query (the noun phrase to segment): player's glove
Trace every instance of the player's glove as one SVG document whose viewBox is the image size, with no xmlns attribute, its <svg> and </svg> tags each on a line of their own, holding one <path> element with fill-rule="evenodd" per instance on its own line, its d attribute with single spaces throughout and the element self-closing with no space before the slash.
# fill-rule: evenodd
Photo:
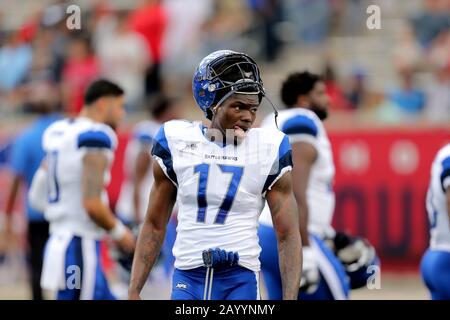
<svg viewBox="0 0 450 320">
<path fill-rule="evenodd" d="M 134 255 L 134 251 L 132 252 L 128 252 L 124 250 L 119 246 L 118 247 L 117 243 L 111 247 L 110 254 L 112 258 L 116 260 L 119 265 L 127 272 L 131 272 Z M 133 223 L 129 223 L 125 225 L 125 226 L 129 228 L 131 231 L 135 239 L 137 240 L 140 231 L 141 225 L 140 225 Z"/>
<path fill-rule="evenodd" d="M 234 266 L 238 264 L 239 258 L 239 254 L 236 252 L 228 251 L 218 248 L 213 249 L 209 249 L 202 252 L 202 256 L 205 267 L 211 267 L 215 268 L 220 267 Z"/>
<path fill-rule="evenodd" d="M 302 274 L 300 284 L 300 292 L 310 294 L 314 293 L 317 289 L 320 280 L 320 276 L 316 256 L 313 248 L 309 247 L 303 247 L 303 263 Z"/>
</svg>

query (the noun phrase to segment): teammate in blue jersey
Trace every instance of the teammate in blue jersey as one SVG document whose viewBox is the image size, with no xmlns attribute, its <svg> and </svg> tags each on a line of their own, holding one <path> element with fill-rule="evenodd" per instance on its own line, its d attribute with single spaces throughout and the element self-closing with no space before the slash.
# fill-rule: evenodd
<svg viewBox="0 0 450 320">
<path fill-rule="evenodd" d="M 430 182 L 426 200 L 426 206 L 430 223 L 430 244 L 422 259 L 421 266 L 421 274 L 433 300 L 450 300 L 450 143 L 439 150 L 432 165 Z"/>
<path fill-rule="evenodd" d="M 281 131 L 288 135 L 293 151 L 293 189 L 298 206 L 303 247 L 303 271 L 299 299 L 347 299 L 350 287 L 362 286 L 371 274 L 366 272 L 368 266 L 375 262 L 374 249 L 364 240 L 336 232 L 331 225 L 334 210 L 335 200 L 332 186 L 335 172 L 331 147 L 323 122 L 328 115 L 329 101 L 323 80 L 319 76 L 306 72 L 290 74 L 281 87 L 281 98 L 288 109 L 280 112 L 278 122 Z M 278 271 L 277 250 L 274 231 L 271 224 L 269 208 L 266 206 L 261 216 L 259 234 L 262 251 L 261 255 L 262 269 L 270 299 L 281 299 L 281 277 Z M 268 118 L 262 122 L 262 127 L 274 127 L 272 120 Z"/>
<path fill-rule="evenodd" d="M 134 238 L 130 231 L 114 216 L 109 207 L 105 186 L 109 183 L 110 176 L 109 172 L 117 142 L 114 130 L 124 114 L 123 103 L 123 90 L 115 84 L 106 80 L 97 80 L 90 85 L 85 94 L 85 105 L 78 118 L 60 120 L 54 123 L 44 132 L 43 147 L 46 154 L 44 161 L 34 178 L 29 196 L 32 204 L 43 209 L 45 217 L 50 222 L 50 237 L 46 246 L 41 284 L 44 289 L 56 291 L 56 298 L 66 300 L 114 299 L 105 277 L 100 257 L 100 242 L 107 232 L 126 251 L 134 251 Z"/>
<path fill-rule="evenodd" d="M 165 235 L 166 225 L 175 201 L 178 205 L 178 217 L 177 236 L 173 250 L 175 261 L 171 298 L 178 300 L 222 299 L 226 300 L 243 299 L 251 300 L 260 298 L 259 290 L 260 252 L 257 235 L 258 219 L 266 199 L 271 209 L 273 222 L 277 235 L 284 299 L 297 299 L 301 270 L 301 242 L 298 230 L 297 209 L 291 186 L 291 150 L 287 137 L 277 129 L 262 129 L 252 128 L 260 102 L 265 94 L 257 65 L 248 55 L 227 50 L 222 50 L 210 54 L 201 61 L 193 77 L 193 92 L 195 100 L 211 123 L 207 128 L 200 123 L 178 120 L 166 122 L 156 136 L 152 152 L 154 159 L 154 181 L 144 224 L 138 239 L 129 292 L 129 299 L 139 299 L 141 290 L 158 255 Z"/>
</svg>

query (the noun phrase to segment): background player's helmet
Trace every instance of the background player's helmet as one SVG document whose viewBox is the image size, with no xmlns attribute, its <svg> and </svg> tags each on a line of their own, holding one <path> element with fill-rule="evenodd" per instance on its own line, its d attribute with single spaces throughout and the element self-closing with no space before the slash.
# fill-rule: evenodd
<svg viewBox="0 0 450 320">
<path fill-rule="evenodd" d="M 196 70 L 193 77 L 192 86 L 194 98 L 197 104 L 205 114 L 208 119 L 212 120 L 212 107 L 220 104 L 234 93 L 249 94 L 258 94 L 261 100 L 265 93 L 258 66 L 254 60 L 246 54 L 236 52 L 229 50 L 220 50 L 212 53 L 202 60 Z"/>
<path fill-rule="evenodd" d="M 380 261 L 376 254 L 375 248 L 371 245 L 367 239 L 360 237 L 351 236 L 342 232 L 336 232 L 334 239 L 327 239 L 325 242 L 334 252 L 343 265 L 347 274 L 350 279 L 350 285 L 352 289 L 360 288 L 366 286 L 369 279 L 375 271 L 371 266 L 380 266 Z"/>
</svg>

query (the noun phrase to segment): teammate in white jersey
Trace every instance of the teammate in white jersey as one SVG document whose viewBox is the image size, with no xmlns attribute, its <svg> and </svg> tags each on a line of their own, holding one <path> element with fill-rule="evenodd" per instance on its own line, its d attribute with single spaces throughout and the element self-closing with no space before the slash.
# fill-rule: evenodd
<svg viewBox="0 0 450 320">
<path fill-rule="evenodd" d="M 330 250 L 324 241 L 330 239 L 333 247 L 337 238 L 340 245 L 338 249 L 342 249 L 343 237 L 347 251 L 356 251 L 353 247 L 354 240 L 344 234 L 335 232 L 331 224 L 335 205 L 335 198 L 332 186 L 335 172 L 331 145 L 322 121 L 328 116 L 329 98 L 326 93 L 324 83 L 320 77 L 308 72 L 300 72 L 289 75 L 282 85 L 281 98 L 288 109 L 280 112 L 278 122 L 281 131 L 288 135 L 293 151 L 293 161 L 295 165 L 293 172 L 293 187 L 299 210 L 300 225 L 303 245 L 303 274 L 300 299 L 346 299 L 349 291 L 349 285 L 346 273 L 341 263 L 334 254 L 339 250 Z M 261 216 L 259 233 L 262 250 L 261 256 L 262 268 L 270 299 L 280 299 L 281 292 L 274 233 L 270 220 L 270 211 L 267 206 Z M 269 117 L 262 122 L 262 127 L 274 127 L 273 121 Z M 351 262 L 359 261 L 360 253 L 351 256 Z M 365 269 L 358 272 L 358 276 L 362 273 L 366 278 Z"/>
<path fill-rule="evenodd" d="M 85 96 L 85 106 L 77 118 L 57 121 L 46 130 L 43 137 L 43 145 L 46 155 L 43 164 L 34 178 L 30 194 L 33 205 L 45 207 L 45 218 L 50 222 L 50 236 L 46 247 L 41 284 L 43 288 L 57 292 L 57 299 L 115 299 L 109 289 L 100 261 L 100 241 L 107 232 L 125 250 L 130 251 L 134 250 L 134 239 L 130 231 L 114 216 L 109 207 L 105 186 L 109 183 L 110 175 L 109 171 L 117 141 L 114 129 L 124 115 L 123 102 L 123 90 L 115 84 L 105 80 L 96 80 L 87 90 Z M 46 190 L 48 194 L 48 201 L 40 205 L 41 193 Z"/>
<path fill-rule="evenodd" d="M 143 222 L 148 204 L 149 196 L 153 182 L 151 151 L 155 137 L 162 123 L 173 119 L 177 119 L 177 106 L 175 100 L 161 95 L 156 97 L 150 101 L 148 109 L 151 119 L 141 121 L 135 125 L 133 129 L 126 147 L 123 167 L 124 177 L 116 207 L 117 216 L 122 220 L 122 222 L 133 230 L 137 230 L 139 225 Z M 160 287 L 167 284 L 167 279 L 173 270 L 174 258 L 172 254 L 172 250 L 176 234 L 176 214 L 173 214 L 168 225 L 166 235 L 160 257 L 158 260 L 161 273 L 161 278 L 156 278 L 152 285 Z M 133 257 L 134 253 L 127 253 L 120 250 L 112 250 L 111 254 L 117 261 L 120 267 L 118 270 L 119 278 L 122 280 L 117 287 L 118 291 L 123 291 L 126 297 L 127 294 Z M 163 295 L 167 290 L 161 290 Z"/>
<path fill-rule="evenodd" d="M 153 176 L 151 168 L 151 151 L 154 139 L 162 123 L 177 118 L 176 112 L 174 111 L 175 105 L 173 100 L 166 97 L 161 96 L 155 98 L 151 104 L 150 111 L 152 119 L 144 120 L 136 124 L 133 129 L 125 150 L 125 156 L 123 169 L 124 173 L 124 178 L 116 208 L 117 213 L 119 217 L 124 223 L 131 224 L 140 224 L 144 218 L 148 203 L 148 198 L 153 182 Z"/>
<path fill-rule="evenodd" d="M 431 294 L 432 300 L 450 300 L 450 143 L 439 150 L 432 165 L 431 172 L 431 177 L 426 201 L 426 205 L 430 226 L 430 244 L 422 259 L 421 266 L 421 272 L 425 283 Z"/>
<path fill-rule="evenodd" d="M 280 131 L 273 129 L 251 129 L 258 108 L 265 93 L 256 63 L 246 54 L 225 50 L 212 53 L 202 60 L 193 77 L 193 92 L 196 102 L 211 122 L 208 128 L 199 123 L 178 120 L 166 122 L 157 135 L 152 152 L 154 159 L 154 182 L 145 221 L 138 240 L 129 292 L 130 299 L 137 299 L 159 252 L 164 237 L 167 221 L 176 199 L 178 206 L 177 237 L 173 251 L 175 258 L 175 268 L 172 286 L 172 299 L 259 299 L 260 248 L 257 235 L 258 219 L 266 199 L 272 210 L 272 217 L 278 237 L 279 252 L 283 286 L 283 299 L 297 299 L 301 269 L 301 242 L 298 230 L 297 210 L 291 187 L 291 150 L 287 137 Z"/>
<path fill-rule="evenodd" d="M 118 215 L 125 224 L 140 224 L 143 220 L 148 202 L 148 198 L 153 182 L 153 176 L 151 170 L 151 156 L 150 152 L 152 147 L 153 140 L 160 126 L 160 124 L 152 120 L 146 120 L 138 123 L 134 128 L 125 150 L 124 167 L 124 180 L 122 184 L 121 189 L 116 208 Z"/>
</svg>

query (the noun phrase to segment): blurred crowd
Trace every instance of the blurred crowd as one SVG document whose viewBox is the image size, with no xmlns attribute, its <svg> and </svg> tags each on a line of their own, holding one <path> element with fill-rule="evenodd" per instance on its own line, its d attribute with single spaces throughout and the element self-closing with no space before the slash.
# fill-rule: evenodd
<svg viewBox="0 0 450 320">
<path fill-rule="evenodd" d="M 155 95 L 190 97 L 190 82 L 194 67 L 204 55 L 216 49 L 226 48 L 247 52 L 265 66 L 280 64 L 287 55 L 301 55 L 304 48 L 316 50 L 335 110 L 368 114 L 375 121 L 398 123 L 408 119 L 436 122 L 450 121 L 450 0 L 417 0 L 418 10 L 404 13 L 399 19 L 404 20 L 400 27 L 383 32 L 393 34 L 394 46 L 385 50 L 390 54 L 380 57 L 381 62 L 392 66 L 396 79 L 391 86 L 373 85 L 373 73 L 368 67 L 355 64 L 343 75 L 337 72 L 340 58 L 328 59 L 321 57 L 322 50 L 332 38 L 370 35 L 370 30 L 365 29 L 366 7 L 372 3 L 380 3 L 382 16 L 392 1 L 340 0 L 145 0 L 128 1 L 97 0 L 81 6 L 81 30 L 70 30 L 67 26 L 66 7 L 78 1 L 42 1 L 40 8 L 29 14 L 16 26 L 12 27 L 5 22 L 9 13 L 0 7 L 0 116 L 31 112 L 41 99 L 54 105 L 66 114 L 75 114 L 81 109 L 83 92 L 92 79 L 106 77 L 118 82 L 127 92 L 127 110 L 131 113 L 144 110 Z"/>
</svg>

